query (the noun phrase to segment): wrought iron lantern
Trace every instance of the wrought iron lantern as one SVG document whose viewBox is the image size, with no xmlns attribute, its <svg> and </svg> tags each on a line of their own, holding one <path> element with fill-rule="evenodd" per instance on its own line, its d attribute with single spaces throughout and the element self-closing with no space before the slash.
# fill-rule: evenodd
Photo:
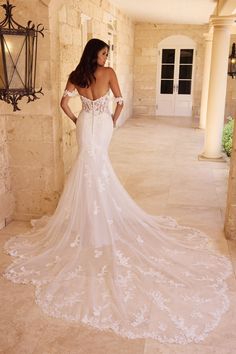
<svg viewBox="0 0 236 354">
<path fill-rule="evenodd" d="M 233 43 L 232 48 L 232 52 L 230 56 L 229 55 L 228 70 L 228 75 L 232 77 L 234 80 L 236 77 L 236 56 L 235 43 Z"/>
<path fill-rule="evenodd" d="M 42 89 L 36 90 L 35 87 L 36 78 L 37 50 L 38 34 L 44 35 L 43 33 L 44 27 L 40 24 L 36 26 L 29 20 L 26 27 L 25 27 L 17 23 L 13 18 L 12 11 L 15 6 L 9 3 L 9 0 L 6 0 L 6 4 L 0 6 L 5 10 L 5 19 L 0 22 L 0 99 L 12 105 L 14 111 L 19 110 L 18 103 L 25 95 L 28 99 L 28 103 L 39 98 L 37 94 L 43 94 Z"/>
</svg>

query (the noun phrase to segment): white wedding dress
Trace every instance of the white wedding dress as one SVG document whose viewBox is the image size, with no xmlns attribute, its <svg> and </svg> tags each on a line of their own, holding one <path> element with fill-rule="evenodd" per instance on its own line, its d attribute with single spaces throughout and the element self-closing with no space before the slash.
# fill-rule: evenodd
<svg viewBox="0 0 236 354">
<path fill-rule="evenodd" d="M 82 96 L 82 109 L 76 122 L 76 131 L 79 148 L 78 154 L 65 183 L 64 189 L 54 214 L 31 221 L 33 227 L 30 231 L 10 238 L 4 245 L 5 252 L 16 258 L 5 270 L 3 276 L 16 283 L 33 283 L 36 288 L 36 302 L 46 314 L 73 322 L 83 323 L 101 330 L 112 330 L 119 335 L 131 338 L 153 338 L 165 343 L 178 343 L 183 344 L 202 341 L 218 324 L 222 316 L 229 309 L 229 300 L 227 286 L 225 280 L 231 273 L 231 262 L 209 244 L 207 236 L 197 229 L 181 226 L 171 217 L 148 215 L 134 202 L 124 189 L 113 171 L 108 155 L 108 148 L 113 132 L 113 123 L 109 109 L 109 92 L 102 97 L 93 101 Z"/>
</svg>

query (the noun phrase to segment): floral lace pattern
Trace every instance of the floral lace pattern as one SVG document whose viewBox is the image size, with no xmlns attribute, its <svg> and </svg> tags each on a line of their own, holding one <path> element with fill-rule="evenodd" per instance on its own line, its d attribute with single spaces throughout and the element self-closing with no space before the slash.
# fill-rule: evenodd
<svg viewBox="0 0 236 354">
<path fill-rule="evenodd" d="M 124 99 L 121 97 L 115 97 L 114 100 L 117 104 L 122 105 L 124 103 Z"/>
<path fill-rule="evenodd" d="M 72 90 L 74 91 L 64 90 L 63 97 L 69 96 L 70 97 L 74 97 L 78 95 L 78 91 L 76 89 Z"/>
<path fill-rule="evenodd" d="M 108 103 L 108 95 L 93 102 L 82 98 L 84 106 L 79 116 L 76 131 L 79 148 L 78 154 L 65 183 L 64 189 L 54 214 L 32 221 L 33 228 L 28 232 L 10 238 L 4 245 L 5 252 L 14 257 L 14 261 L 5 269 L 3 276 L 15 283 L 33 283 L 36 288 L 36 302 L 47 315 L 71 322 L 81 322 L 101 330 L 111 330 L 120 335 L 130 338 L 153 338 L 165 343 L 176 343 L 183 344 L 202 341 L 218 325 L 221 318 L 229 307 L 229 297 L 225 280 L 232 272 L 230 261 L 211 245 L 206 235 L 196 229 L 180 225 L 170 217 L 148 215 L 132 200 L 120 183 L 112 168 L 107 152 L 113 129 L 111 122 L 107 119 Z M 94 111 L 99 112 L 99 119 L 88 119 L 94 116 Z"/>
<path fill-rule="evenodd" d="M 81 95 L 80 95 L 82 103 L 82 109 L 86 111 L 87 112 L 92 112 L 93 114 L 97 114 L 106 113 L 110 114 L 108 103 L 109 103 L 109 92 L 106 92 L 108 93 L 98 99 L 94 100 L 88 99 L 88 98 Z"/>
</svg>

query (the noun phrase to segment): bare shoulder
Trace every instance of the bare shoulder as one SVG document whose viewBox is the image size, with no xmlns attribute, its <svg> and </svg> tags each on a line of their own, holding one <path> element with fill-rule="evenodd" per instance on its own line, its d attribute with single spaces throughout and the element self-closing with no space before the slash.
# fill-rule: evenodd
<svg viewBox="0 0 236 354">
<path fill-rule="evenodd" d="M 106 68 L 108 73 L 109 81 L 112 81 L 117 80 L 117 77 L 114 69 L 110 67 L 108 67 Z"/>
<path fill-rule="evenodd" d="M 115 74 L 115 72 L 113 68 L 111 67 L 107 67 L 105 68 L 110 76 L 114 76 Z"/>
<path fill-rule="evenodd" d="M 99 70 L 103 71 L 103 73 L 106 73 L 107 75 L 111 75 L 116 72 L 112 69 L 114 68 L 108 67 L 103 67 Z"/>
<path fill-rule="evenodd" d="M 99 67 L 96 72 L 96 75 L 98 76 L 105 77 L 103 76 L 108 77 L 110 76 L 110 68 L 108 67 Z"/>
</svg>

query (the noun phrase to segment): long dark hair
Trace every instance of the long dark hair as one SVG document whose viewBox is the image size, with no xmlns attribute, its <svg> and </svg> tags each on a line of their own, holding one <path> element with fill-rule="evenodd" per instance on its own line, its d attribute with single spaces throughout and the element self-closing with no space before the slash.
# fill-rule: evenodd
<svg viewBox="0 0 236 354">
<path fill-rule="evenodd" d="M 95 38 L 88 41 L 85 47 L 79 63 L 75 70 L 70 73 L 69 77 L 69 81 L 75 85 L 77 85 L 83 88 L 88 88 L 91 84 L 93 80 L 96 80 L 94 74 L 97 68 L 97 58 L 98 52 L 104 48 L 108 48 L 109 51 L 109 45 L 103 41 Z"/>
</svg>

